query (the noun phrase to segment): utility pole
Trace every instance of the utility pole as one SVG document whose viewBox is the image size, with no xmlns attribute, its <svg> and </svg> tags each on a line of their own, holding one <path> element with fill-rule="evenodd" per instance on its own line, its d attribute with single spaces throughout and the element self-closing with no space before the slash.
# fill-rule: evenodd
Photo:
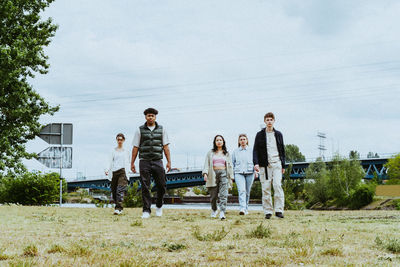
<svg viewBox="0 0 400 267">
<path fill-rule="evenodd" d="M 319 150 L 319 157 L 323 159 L 325 159 L 324 155 L 324 151 L 326 151 L 327 150 L 324 144 L 326 138 L 326 134 L 321 132 L 318 132 L 317 134 L 317 138 L 318 136 L 320 141 L 319 144 L 318 148 Z"/>
</svg>

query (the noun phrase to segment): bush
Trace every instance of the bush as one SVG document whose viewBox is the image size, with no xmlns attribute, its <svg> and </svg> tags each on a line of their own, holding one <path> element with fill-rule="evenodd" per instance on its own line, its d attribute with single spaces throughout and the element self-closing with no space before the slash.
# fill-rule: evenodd
<svg viewBox="0 0 400 267">
<path fill-rule="evenodd" d="M 284 175 L 284 179 L 282 182 L 282 187 L 284 192 L 285 200 L 285 209 L 294 210 L 296 210 L 303 209 L 305 205 L 304 206 L 305 192 L 305 187 L 304 180 L 302 179 L 291 179 L 290 177 L 290 173 L 292 168 L 292 164 L 290 164 L 286 171 Z"/>
<path fill-rule="evenodd" d="M 231 192 L 232 196 L 238 196 L 238 188 L 236 183 L 233 183 L 231 190 L 230 188 L 230 194 Z"/>
<path fill-rule="evenodd" d="M 385 184 L 388 185 L 400 185 L 400 179 L 390 179 L 386 181 Z"/>
<path fill-rule="evenodd" d="M 389 179 L 400 179 L 400 153 L 389 159 L 385 166 L 387 168 L 387 172 Z"/>
<path fill-rule="evenodd" d="M 134 182 L 128 189 L 123 202 L 125 207 L 142 207 L 143 203 L 142 202 L 142 194 L 140 189 L 139 191 L 139 182 Z"/>
<path fill-rule="evenodd" d="M 26 172 L 20 176 L 14 177 L 5 177 L 0 180 L 0 203 L 18 203 L 24 205 L 48 205 L 57 202 L 59 198 L 59 174 L 55 173 L 43 174 L 39 172 Z M 66 184 L 63 180 L 63 192 L 66 192 Z"/>
<path fill-rule="evenodd" d="M 251 199 L 260 199 L 262 198 L 262 194 L 261 183 L 260 181 L 254 181 L 251 189 L 250 196 Z"/>
<path fill-rule="evenodd" d="M 372 203 L 375 194 L 375 190 L 376 188 L 375 184 L 361 184 L 351 193 L 349 207 L 355 209 L 359 209 L 371 203 Z"/>
<path fill-rule="evenodd" d="M 365 175 L 364 171 L 359 161 L 355 159 L 350 160 L 341 158 L 338 156 L 332 160 L 329 171 L 326 167 L 325 163 L 321 161 L 316 162 L 311 164 L 306 171 L 306 177 L 312 181 L 306 185 L 307 196 L 309 199 L 309 206 L 319 203 L 323 206 L 333 205 L 339 207 L 362 207 L 364 203 L 368 202 L 370 197 L 370 190 L 362 185 L 362 179 Z M 371 187 L 375 186 L 373 183 Z M 361 201 L 360 204 L 356 202 Z"/>
<path fill-rule="evenodd" d="M 328 171 L 324 162 L 320 161 L 316 161 L 315 163 L 310 163 L 310 164 L 306 171 L 306 179 L 312 182 L 305 184 L 305 189 L 307 196 L 309 200 L 309 206 L 313 205 L 317 203 L 325 204 L 329 200 L 328 191 L 328 182 L 329 178 L 328 175 Z"/>
<path fill-rule="evenodd" d="M 208 195 L 208 191 L 206 186 L 204 185 L 200 186 L 197 186 L 193 187 L 193 192 L 197 195 L 206 195 L 204 196 Z"/>
</svg>

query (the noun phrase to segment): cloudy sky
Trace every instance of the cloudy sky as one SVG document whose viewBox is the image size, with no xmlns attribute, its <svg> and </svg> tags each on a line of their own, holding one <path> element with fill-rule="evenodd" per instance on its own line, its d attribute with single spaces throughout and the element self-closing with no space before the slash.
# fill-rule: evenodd
<svg viewBox="0 0 400 267">
<path fill-rule="evenodd" d="M 350 150 L 357 150 L 364 156 L 370 151 L 383 155 L 400 152 L 400 52 L 400 1 L 315 1 L 309 0 L 289 1 L 210 1 L 152 1 L 58 0 L 53 3 L 43 16 L 52 18 L 60 26 L 47 51 L 51 66 L 49 74 L 37 77 L 32 83 L 38 92 L 52 104 L 61 106 L 60 111 L 53 117 L 42 117 L 43 124 L 54 122 L 74 123 L 73 168 L 64 172 L 69 180 L 79 172 L 90 178 L 100 177 L 108 165 L 109 154 L 115 143 L 115 135 L 120 131 L 127 135 L 126 147 L 130 147 L 135 129 L 144 122 L 143 109 L 153 106 L 159 110 L 158 122 L 166 128 L 170 136 L 173 167 L 201 166 L 216 134 L 224 134 L 229 151 L 236 147 L 238 133 L 248 133 L 252 145 L 255 134 L 260 128 L 265 112 L 272 111 L 276 116 L 276 128 L 283 132 L 285 143 L 298 145 L 302 153 L 311 160 L 319 155 L 317 132 L 327 133 L 325 157 L 337 152 L 347 156 Z M 39 152 L 48 146 L 43 140 L 34 140 L 28 144 L 29 151 Z M 36 161 L 28 161 L 29 169 L 49 171 Z"/>
</svg>

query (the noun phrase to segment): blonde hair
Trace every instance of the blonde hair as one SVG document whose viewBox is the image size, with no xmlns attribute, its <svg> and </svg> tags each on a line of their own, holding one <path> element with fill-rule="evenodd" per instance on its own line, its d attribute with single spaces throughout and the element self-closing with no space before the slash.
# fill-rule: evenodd
<svg viewBox="0 0 400 267">
<path fill-rule="evenodd" d="M 247 141 L 247 145 L 249 145 L 248 138 L 246 134 L 240 134 L 238 138 L 238 147 L 240 147 L 240 139 L 241 137 L 245 137 Z"/>
</svg>

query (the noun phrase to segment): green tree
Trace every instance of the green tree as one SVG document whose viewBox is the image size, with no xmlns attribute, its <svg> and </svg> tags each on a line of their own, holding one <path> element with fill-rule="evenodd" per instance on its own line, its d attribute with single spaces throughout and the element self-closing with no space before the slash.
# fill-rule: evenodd
<svg viewBox="0 0 400 267">
<path fill-rule="evenodd" d="M 286 162 L 305 162 L 305 156 L 300 152 L 299 147 L 293 144 L 288 144 L 284 146 L 286 147 L 285 148 Z"/>
<path fill-rule="evenodd" d="M 368 152 L 367 157 L 368 158 L 379 158 L 379 157 L 378 153 L 370 152 Z"/>
<path fill-rule="evenodd" d="M 27 153 L 25 146 L 26 142 L 38 135 L 42 126 L 38 121 L 40 116 L 44 114 L 54 114 L 60 107 L 51 107 L 34 89 L 28 80 L 34 78 L 36 73 L 46 74 L 49 68 L 48 59 L 44 52 L 44 48 L 49 45 L 51 39 L 56 32 L 57 26 L 53 24 L 51 18 L 41 20 L 40 13 L 55 0 L 2 0 L 0 4 L 0 130 L 0 175 L 9 172 L 20 172 L 25 169 L 21 162 L 22 158 L 31 158 L 36 156 L 32 153 Z"/>
<path fill-rule="evenodd" d="M 307 196 L 311 205 L 318 203 L 324 204 L 330 199 L 329 192 L 329 173 L 324 162 L 320 158 L 315 162 L 310 164 L 306 171 L 306 179 L 310 181 L 310 182 L 306 184 L 305 188 L 307 193 Z"/>
<path fill-rule="evenodd" d="M 387 172 L 389 179 L 400 179 L 400 153 L 389 159 L 385 166 L 387 168 Z"/>
<path fill-rule="evenodd" d="M 360 153 L 355 150 L 353 152 L 353 150 L 349 152 L 349 158 L 352 159 L 360 159 Z"/>
<path fill-rule="evenodd" d="M 344 159 L 338 156 L 336 156 L 332 161 L 332 167 L 329 173 L 329 192 L 331 197 L 338 202 L 337 204 L 341 205 L 345 205 L 349 198 L 353 190 L 357 188 L 360 183 L 365 175 L 365 173 L 359 161 L 354 159 L 350 160 Z"/>
</svg>

